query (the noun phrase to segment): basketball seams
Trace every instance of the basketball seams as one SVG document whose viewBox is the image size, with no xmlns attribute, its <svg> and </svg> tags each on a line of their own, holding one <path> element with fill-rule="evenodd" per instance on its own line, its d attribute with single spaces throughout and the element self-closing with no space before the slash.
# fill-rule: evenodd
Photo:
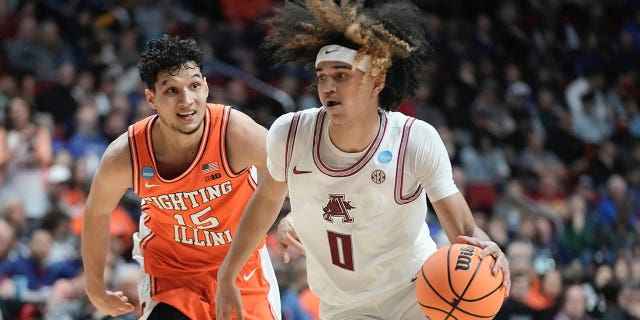
<svg viewBox="0 0 640 320">
<path fill-rule="evenodd" d="M 466 313 L 463 309 L 459 308 L 458 306 L 461 301 L 465 302 L 464 296 L 467 292 L 471 285 L 479 269 L 482 264 L 482 260 L 478 263 L 477 263 L 472 275 L 469 278 L 462 292 L 458 294 L 453 286 L 451 279 L 452 279 L 451 274 L 451 267 L 450 263 L 451 261 L 450 257 L 453 246 L 450 246 L 447 255 L 447 260 L 448 280 L 449 286 L 452 292 L 456 299 L 451 303 L 452 309 L 449 314 L 453 313 L 457 309 L 462 311 Z M 472 254 L 476 255 L 478 249 L 475 246 Z M 458 249 L 459 252 L 459 246 Z"/>
<path fill-rule="evenodd" d="M 452 291 L 456 297 L 460 301 L 478 301 L 476 300 L 465 300 L 464 297 L 471 285 L 483 261 L 481 259 L 480 262 L 476 264 L 475 270 L 473 270 L 473 274 L 471 276 L 468 280 L 465 287 L 460 295 L 458 295 L 456 291 L 452 288 Z M 478 251 L 477 247 L 474 247 L 474 257 Z M 448 269 L 450 269 L 449 262 L 449 258 L 447 261 L 448 265 Z M 452 287 L 451 282 L 450 278 L 449 277 L 450 287 Z"/>
<path fill-rule="evenodd" d="M 502 286 L 501 280 L 494 289 L 484 280 L 489 276 L 492 259 L 478 259 L 479 248 L 474 246 L 472 259 L 475 263 L 474 269 L 468 268 L 464 276 L 456 277 L 453 268 L 460 261 L 451 257 L 462 254 L 460 250 L 465 244 L 454 244 L 437 254 L 433 254 L 434 259 L 442 261 L 446 270 L 446 276 L 435 269 L 433 264 L 423 264 L 421 271 L 421 278 L 417 286 L 418 292 L 426 292 L 417 296 L 418 303 L 426 315 L 444 317 L 443 319 L 454 320 L 471 318 L 476 319 L 493 319 L 499 310 L 495 310 L 492 315 L 486 315 L 493 310 L 480 307 L 478 310 L 470 311 L 464 309 L 468 308 L 475 309 L 482 300 L 488 298 L 492 301 L 496 301 L 497 296 L 495 296 Z M 454 286 L 465 280 L 464 288 L 459 295 Z M 473 299 L 465 298 L 465 295 L 482 295 Z M 474 280 L 487 284 L 474 287 Z M 450 292 L 443 291 L 448 285 Z M 489 292 L 482 290 L 488 287 Z M 479 315 L 475 312 L 484 312 Z"/>
<path fill-rule="evenodd" d="M 454 315 L 447 313 L 447 311 L 442 309 L 430 306 L 425 305 L 419 302 L 419 303 L 423 308 L 435 310 L 439 311 L 443 313 L 447 314 L 447 318 L 445 318 L 445 320 L 449 318 L 450 317 L 454 320 L 458 320 L 458 318 Z"/>
<path fill-rule="evenodd" d="M 456 306 L 461 299 L 456 299 L 455 306 L 450 302 L 435 289 L 429 280 L 423 269 L 421 269 L 421 274 L 424 280 L 424 281 L 437 296 L 448 305 L 454 308 L 449 312 L 443 309 L 430 306 L 426 305 L 422 302 L 418 300 L 418 303 L 424 308 L 431 309 L 443 312 L 448 316 L 444 319 L 446 320 L 449 316 L 455 320 L 459 320 L 456 316 L 452 314 L 454 311 L 458 310 L 465 314 L 476 317 L 476 318 L 489 319 L 495 317 L 495 314 L 489 316 L 477 314 L 467 311 Z M 459 296 L 452 290 L 453 294 L 457 297 Z M 447 258 L 449 258 L 450 249 L 449 249 Z M 491 292 L 495 292 L 495 288 L 494 290 Z"/>
<path fill-rule="evenodd" d="M 467 302 L 474 302 L 485 299 L 486 297 L 490 296 L 502 287 L 502 286 L 501 282 L 498 286 L 486 294 L 475 299 L 464 299 L 460 298 L 462 301 Z M 479 263 L 477 269 L 476 267 L 476 271 L 470 281 L 471 282 L 475 276 L 476 272 L 480 269 L 481 266 L 484 262 L 486 258 L 479 261 L 481 262 Z"/>
<path fill-rule="evenodd" d="M 421 269 L 421 273 L 423 278 L 425 282 L 431 289 L 440 299 L 446 303 L 451 306 L 451 303 L 436 290 L 428 279 L 423 269 Z M 438 310 L 450 315 L 450 313 L 438 308 L 427 306 L 426 306 L 420 301 L 418 301 L 420 305 L 424 306 L 424 307 Z M 454 309 L 455 311 L 455 306 Z"/>
</svg>

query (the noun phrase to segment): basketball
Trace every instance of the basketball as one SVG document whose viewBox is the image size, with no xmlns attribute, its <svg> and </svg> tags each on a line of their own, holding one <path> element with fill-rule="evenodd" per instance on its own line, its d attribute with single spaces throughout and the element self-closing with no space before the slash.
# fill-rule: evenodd
<svg viewBox="0 0 640 320">
<path fill-rule="evenodd" d="M 440 248 L 425 261 L 416 279 L 416 291 L 417 299 L 423 313 L 432 320 L 458 320 L 493 319 L 501 307 L 505 297 L 505 289 L 502 285 L 503 279 L 502 269 L 496 276 L 492 275 L 491 266 L 495 263 L 495 258 L 488 256 L 481 260 L 478 256 L 482 249 L 468 244 L 456 244 Z"/>
</svg>

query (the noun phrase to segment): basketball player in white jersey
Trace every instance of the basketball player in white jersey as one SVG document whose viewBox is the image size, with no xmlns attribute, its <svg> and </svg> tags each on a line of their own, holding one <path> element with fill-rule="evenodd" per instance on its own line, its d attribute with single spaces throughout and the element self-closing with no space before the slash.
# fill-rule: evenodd
<svg viewBox="0 0 640 320">
<path fill-rule="evenodd" d="M 269 20 L 274 31 L 265 43 L 276 49 L 275 56 L 285 61 L 312 62 L 315 66 L 319 98 L 323 107 L 282 115 L 270 128 L 267 140 L 269 174 L 262 181 L 245 210 L 231 248 L 218 273 L 219 286 L 216 295 L 217 320 L 230 319 L 235 310 L 241 310 L 240 296 L 234 282 L 245 260 L 275 220 L 287 193 L 290 198 L 292 212 L 287 218 L 293 225 L 306 254 L 308 281 L 311 289 L 321 300 L 320 313 L 321 319 L 425 319 L 417 303 L 414 281 L 422 264 L 436 249 L 425 220 L 427 212 L 427 194 L 450 241 L 469 243 L 484 248 L 481 256 L 495 256 L 494 273 L 503 270 L 507 294 L 510 286 L 508 263 L 502 251 L 475 223 L 467 203 L 454 184 L 451 165 L 443 143 L 436 130 L 425 122 L 392 111 L 415 89 L 423 61 L 430 51 L 419 24 L 422 18 L 417 8 L 409 3 L 387 3 L 370 9 L 342 0 L 338 6 L 334 1 L 306 0 L 306 6 L 290 1 Z"/>
</svg>

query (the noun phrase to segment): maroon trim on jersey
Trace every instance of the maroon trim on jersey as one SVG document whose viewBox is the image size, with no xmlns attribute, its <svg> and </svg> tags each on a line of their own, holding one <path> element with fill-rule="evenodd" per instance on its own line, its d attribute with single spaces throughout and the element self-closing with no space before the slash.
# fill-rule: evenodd
<svg viewBox="0 0 640 320">
<path fill-rule="evenodd" d="M 314 134 L 313 149 L 312 151 L 314 162 L 319 170 L 324 174 L 333 177 L 345 177 L 353 175 L 359 171 L 372 159 L 381 143 L 386 132 L 387 122 L 386 113 L 381 110 L 378 110 L 379 116 L 379 122 L 378 131 L 373 141 L 363 156 L 358 161 L 348 168 L 342 169 L 336 169 L 330 167 L 322 161 L 320 154 L 320 150 L 322 135 L 324 128 L 324 123 L 326 115 L 326 111 L 322 109 L 317 116 Z"/>
<path fill-rule="evenodd" d="M 295 143 L 295 139 L 301 115 L 300 112 L 296 112 L 293 116 L 290 124 L 287 138 L 286 142 L 285 159 L 285 180 L 288 181 L 288 174 L 291 160 Z"/>
<path fill-rule="evenodd" d="M 136 150 L 136 139 L 135 134 L 134 125 L 130 125 L 128 128 L 128 135 L 130 155 L 131 156 L 132 180 L 133 190 L 135 194 L 139 194 L 140 188 L 140 165 L 138 161 L 138 156 Z"/>
<path fill-rule="evenodd" d="M 411 117 L 408 117 L 404 125 L 401 141 L 400 143 L 398 160 L 396 169 L 396 173 L 394 190 L 394 194 L 395 202 L 399 205 L 407 204 L 418 198 L 421 193 L 423 189 L 421 185 L 409 196 L 404 196 L 402 189 L 403 185 L 404 177 L 404 168 L 405 164 L 408 141 L 411 128 L 416 119 Z"/>
</svg>

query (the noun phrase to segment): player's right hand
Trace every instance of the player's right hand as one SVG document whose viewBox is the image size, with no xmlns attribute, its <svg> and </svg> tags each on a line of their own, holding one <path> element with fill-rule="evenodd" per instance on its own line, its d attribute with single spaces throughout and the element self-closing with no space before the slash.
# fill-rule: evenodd
<svg viewBox="0 0 640 320">
<path fill-rule="evenodd" d="M 237 320 L 244 320 L 244 317 L 242 313 L 242 302 L 240 292 L 238 288 L 234 282 L 229 282 L 219 281 L 216 290 L 215 298 L 216 320 L 230 320 L 234 311 L 235 311 Z"/>
<path fill-rule="evenodd" d="M 128 297 L 124 295 L 123 291 L 110 292 L 112 291 L 105 291 L 104 294 L 99 297 L 90 297 L 91 300 L 96 308 L 103 314 L 112 316 L 116 316 L 128 313 L 134 311 L 134 306 L 128 302 Z"/>
<path fill-rule="evenodd" d="M 279 245 L 283 251 L 283 258 L 285 263 L 288 263 L 290 260 L 290 255 L 288 251 L 290 247 L 302 255 L 306 255 L 305 250 L 294 228 L 291 215 L 289 213 L 279 222 L 277 230 L 277 236 Z"/>
</svg>

